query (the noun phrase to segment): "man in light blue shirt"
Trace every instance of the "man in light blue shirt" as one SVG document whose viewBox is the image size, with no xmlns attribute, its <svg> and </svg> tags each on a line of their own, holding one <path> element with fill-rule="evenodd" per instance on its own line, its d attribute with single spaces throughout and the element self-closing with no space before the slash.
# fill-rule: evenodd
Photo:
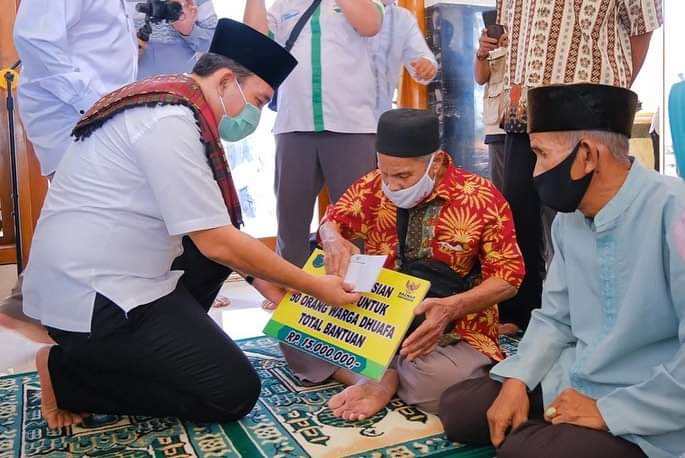
<svg viewBox="0 0 685 458">
<path fill-rule="evenodd" d="M 453 386 L 442 398 L 441 413 L 449 438 L 463 442 L 495 444 L 499 456 L 552 457 L 685 457 L 685 253 L 681 244 L 685 228 L 685 185 L 680 180 L 663 176 L 628 158 L 628 142 L 638 97 L 629 90 L 608 86 L 584 84 L 535 88 L 528 93 L 531 146 L 538 158 L 533 179 L 542 202 L 560 212 L 553 225 L 554 256 L 544 288 L 542 309 L 535 311 L 516 355 L 494 366 L 489 377 Z"/>
<path fill-rule="evenodd" d="M 140 48 L 137 79 L 142 79 L 150 76 L 162 74 L 190 73 L 200 54 L 207 52 L 217 24 L 217 18 L 212 0 L 176 0 L 183 6 L 183 12 L 179 20 L 171 23 L 163 22 L 151 25 L 152 31 L 147 42 L 139 42 Z M 135 6 L 142 0 L 126 0 L 133 16 L 137 31 L 144 23 L 145 15 L 135 10 Z"/>
</svg>

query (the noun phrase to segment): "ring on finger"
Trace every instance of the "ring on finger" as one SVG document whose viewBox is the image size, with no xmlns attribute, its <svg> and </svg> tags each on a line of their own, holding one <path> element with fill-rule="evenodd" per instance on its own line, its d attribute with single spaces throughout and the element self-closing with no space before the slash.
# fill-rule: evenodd
<svg viewBox="0 0 685 458">
<path fill-rule="evenodd" d="M 558 414 L 557 408 L 552 406 L 547 409 L 546 408 L 545 414 L 544 414 L 546 418 L 551 419 L 555 418 Z"/>
</svg>

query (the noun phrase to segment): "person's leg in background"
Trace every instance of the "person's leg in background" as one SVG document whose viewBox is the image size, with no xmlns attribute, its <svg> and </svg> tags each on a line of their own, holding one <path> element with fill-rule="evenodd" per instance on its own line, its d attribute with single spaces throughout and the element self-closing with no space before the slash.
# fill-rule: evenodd
<svg viewBox="0 0 685 458">
<path fill-rule="evenodd" d="M 504 143 L 505 135 L 489 135 L 486 141 L 488 148 L 490 180 L 501 192 L 503 188 L 504 174 L 504 164 L 505 160 L 504 153 Z"/>
<path fill-rule="evenodd" d="M 656 171 L 661 171 L 661 165 L 660 142 L 660 134 L 655 131 L 650 131 L 650 137 L 652 141 L 653 150 L 654 158 L 654 167 Z"/>
<path fill-rule="evenodd" d="M 500 322 L 504 324 L 512 323 L 522 330 L 527 327 L 532 310 L 541 307 L 542 283 L 546 269 L 544 259 L 544 241 L 540 202 L 533 183 L 533 175 L 536 159 L 530 147 L 528 134 L 507 134 L 505 140 L 505 155 L 503 193 L 510 205 L 513 215 L 518 243 L 524 258 L 526 274 L 516 296 L 500 304 Z"/>
<path fill-rule="evenodd" d="M 310 133 L 287 133 L 276 135 L 276 156 L 275 179 L 276 207 L 278 224 L 277 241 L 277 251 L 280 256 L 299 267 L 303 266 L 309 254 L 309 238 L 311 221 L 314 210 L 314 204 L 323 184 L 323 178 L 321 168 L 317 157 L 316 140 L 318 134 Z"/>
<path fill-rule="evenodd" d="M 376 134 L 344 134 L 327 132 L 318 135 L 317 150 L 325 182 L 328 187 L 332 205 L 338 200 L 351 184 L 377 167 L 377 163 L 375 147 Z"/>
<path fill-rule="evenodd" d="M 554 249 L 552 241 L 551 230 L 552 224 L 556 216 L 556 211 L 544 205 L 541 205 L 542 219 L 543 228 L 544 246 L 545 273 L 552 260 L 554 253 Z"/>
</svg>

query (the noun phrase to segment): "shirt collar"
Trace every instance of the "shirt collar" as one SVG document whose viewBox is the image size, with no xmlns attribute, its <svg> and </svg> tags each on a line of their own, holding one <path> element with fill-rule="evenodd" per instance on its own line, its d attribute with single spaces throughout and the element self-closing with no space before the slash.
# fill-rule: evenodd
<svg viewBox="0 0 685 458">
<path fill-rule="evenodd" d="M 597 232 L 608 230 L 614 227 L 618 219 L 630 206 L 646 183 L 648 175 L 648 171 L 637 161 L 633 160 L 630 171 L 625 181 L 617 193 L 596 215 L 593 222 L 594 227 Z"/>
</svg>

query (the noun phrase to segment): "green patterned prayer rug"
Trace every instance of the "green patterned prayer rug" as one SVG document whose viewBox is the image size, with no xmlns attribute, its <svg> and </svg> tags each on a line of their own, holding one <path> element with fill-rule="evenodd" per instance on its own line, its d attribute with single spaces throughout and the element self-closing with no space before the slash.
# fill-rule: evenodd
<svg viewBox="0 0 685 458">
<path fill-rule="evenodd" d="M 302 387 L 291 375 L 275 341 L 264 336 L 238 342 L 258 371 L 263 384 L 259 402 L 250 414 L 239 422 L 228 424 L 196 424 L 176 419 L 109 415 L 95 415 L 80 425 L 51 431 L 41 417 L 39 384 L 36 373 L 0 377 L 0 458 L 38 457 L 61 458 L 82 456 L 105 458 L 186 457 L 328 457 L 332 458 L 349 457 L 383 458 L 428 457 L 488 458 L 494 456 L 493 449 L 465 447 L 450 442 L 443 436 L 439 419 L 395 399 L 383 411 L 364 421 L 349 424 L 334 417 L 326 406 L 327 400 L 342 389 L 340 385 L 330 384 L 314 387 Z M 503 344 L 507 353 L 515 349 L 516 340 L 506 339 Z"/>
</svg>

